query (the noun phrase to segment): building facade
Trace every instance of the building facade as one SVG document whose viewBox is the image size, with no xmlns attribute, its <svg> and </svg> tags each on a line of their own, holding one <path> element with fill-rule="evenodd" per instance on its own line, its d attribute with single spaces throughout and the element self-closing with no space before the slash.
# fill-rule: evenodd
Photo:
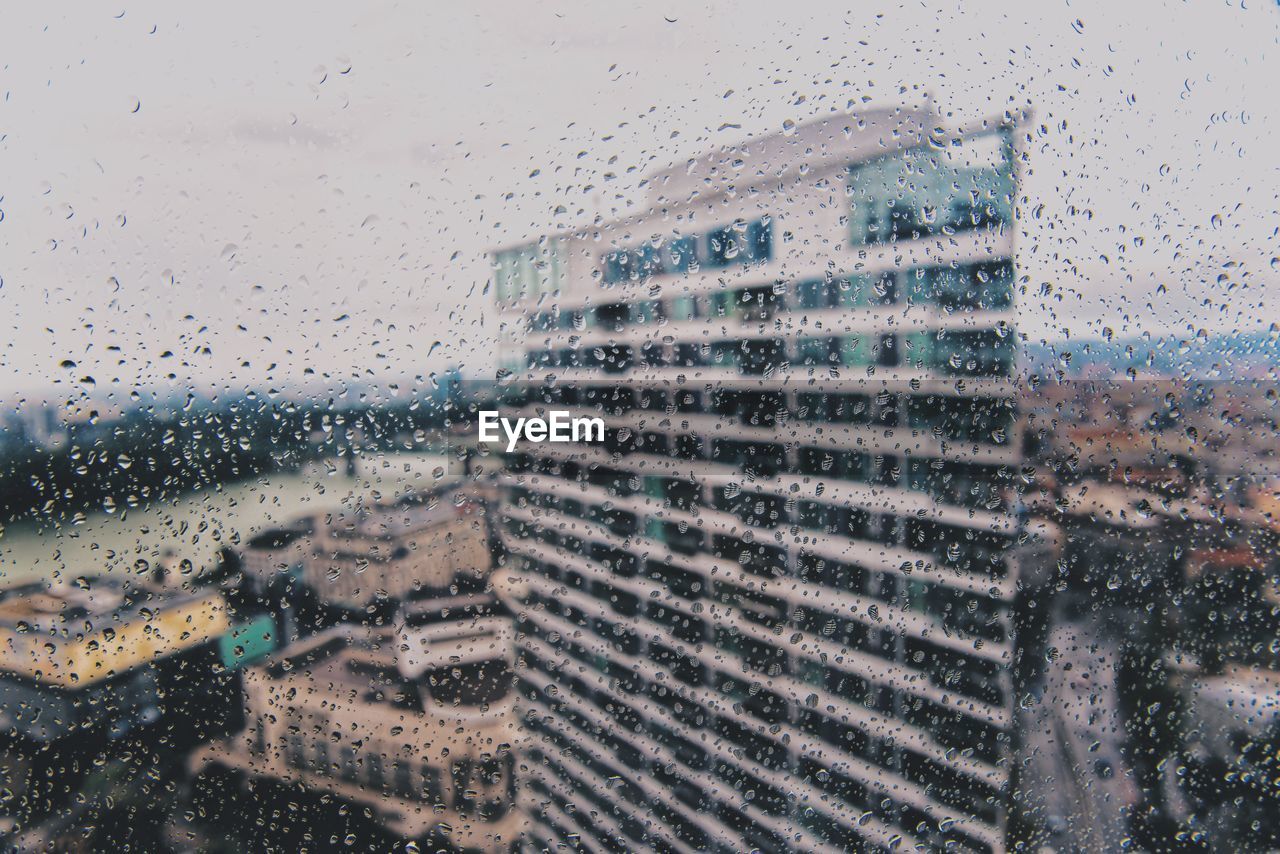
<svg viewBox="0 0 1280 854">
<path fill-rule="evenodd" d="M 195 772 L 214 767 L 329 794 L 367 809 L 381 826 L 402 837 L 454 850 L 493 852 L 509 851 L 521 834 L 522 819 L 514 808 L 514 758 L 518 735 L 513 711 L 510 632 L 461 613 L 454 619 L 438 619 L 430 651 L 417 648 L 422 628 L 371 629 L 341 624 L 289 646 L 263 664 L 245 669 L 245 730 L 199 750 L 190 761 Z"/>
<path fill-rule="evenodd" d="M 507 416 L 543 414 L 552 409 L 606 418 L 604 443 L 522 445 L 506 456 L 500 528 L 518 621 L 520 715 L 530 737 L 520 791 L 534 823 L 528 841 L 539 849 L 574 836 L 606 850 L 874 850 L 904 843 L 993 851 L 1004 845 L 1012 700 L 1009 608 L 1018 568 L 1008 546 L 1019 529 L 1012 487 L 1020 458 L 1014 397 L 1014 229 L 1017 115 L 951 132 L 929 111 L 901 108 L 831 117 L 703 156 L 643 180 L 650 196 L 635 216 L 493 252 Z"/>
<path fill-rule="evenodd" d="M 376 601 L 394 602 L 421 591 L 443 590 L 465 578 L 478 582 L 482 586 L 492 564 L 480 504 L 466 499 L 434 499 L 373 506 L 337 514 L 316 527 L 311 537 L 311 550 L 303 564 L 303 582 L 322 601 L 333 606 L 357 611 Z"/>
<path fill-rule="evenodd" d="M 235 725 L 234 675 L 220 664 L 220 646 L 233 629 L 223 595 L 215 589 L 150 589 L 121 574 L 78 577 L 68 582 L 33 582 L 0 589 L 0 844 L 7 850 L 90 850 L 108 843 L 118 821 L 156 819 L 164 797 L 154 791 L 173 778 L 177 756 L 201 741 L 223 735 Z"/>
<path fill-rule="evenodd" d="M 340 616 L 365 614 L 368 607 L 382 606 L 389 611 L 406 598 L 457 594 L 461 588 L 477 590 L 485 587 L 492 563 L 488 528 L 480 489 L 455 490 L 358 507 L 318 518 L 297 519 L 290 527 L 271 529 L 251 538 L 238 552 L 246 594 L 279 609 L 281 602 L 295 603 L 301 598 L 294 586 L 306 587 L 307 597 Z M 281 629 L 285 638 L 296 638 L 301 630 L 284 614 Z"/>
</svg>

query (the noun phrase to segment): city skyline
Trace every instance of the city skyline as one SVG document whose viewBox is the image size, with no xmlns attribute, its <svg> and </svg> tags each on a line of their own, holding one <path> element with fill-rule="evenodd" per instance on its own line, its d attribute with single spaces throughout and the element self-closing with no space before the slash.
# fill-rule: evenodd
<svg viewBox="0 0 1280 854">
<path fill-rule="evenodd" d="M 1278 312 L 1265 292 L 1277 273 L 1268 241 L 1277 177 L 1270 153 L 1274 119 L 1261 109 L 1275 58 L 1276 9 L 1195 9 L 1154 3 L 1029 9 L 995 4 L 942 11 L 924 21 L 898 14 L 854 16 L 828 6 L 735 17 L 724 10 L 630 10 L 618 21 L 589 19 L 575 9 L 526 11 L 517 29 L 499 7 L 416 15 L 387 7 L 315 19 L 316 32 L 293 32 L 288 10 L 259 11 L 246 23 L 226 14 L 147 7 L 72 12 L 18 9 L 3 75 L 3 202 L 0 300 L 10 324 L 2 391 L 42 392 L 55 380 L 93 376 L 100 388 L 144 386 L 237 389 L 318 381 L 331 389 L 356 380 L 385 385 L 455 364 L 483 374 L 495 332 L 484 296 L 486 247 L 616 214 L 644 172 L 832 111 L 925 99 L 947 104 L 952 124 L 1008 108 L 1033 109 L 1038 127 L 1022 221 L 1027 283 L 1018 325 L 1030 338 L 1072 336 L 1231 328 Z M 1147 20 L 1184 20 L 1186 36 L 1151 41 Z M 1206 66 L 1228 48 L 1244 62 Z M 536 55 L 540 76 L 525 73 Z"/>
</svg>

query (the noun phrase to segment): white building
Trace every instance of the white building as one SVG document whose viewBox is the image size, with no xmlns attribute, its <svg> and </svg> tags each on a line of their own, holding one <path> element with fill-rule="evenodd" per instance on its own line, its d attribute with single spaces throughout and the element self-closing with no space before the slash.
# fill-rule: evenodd
<svg viewBox="0 0 1280 854">
<path fill-rule="evenodd" d="M 295 643 L 259 665 L 246 668 L 244 682 L 246 727 L 242 732 L 199 749 L 189 761 L 194 772 L 213 766 L 330 795 L 367 809 L 383 826 L 403 836 L 467 851 L 505 852 L 521 837 L 522 818 L 514 808 L 514 751 L 519 745 L 511 688 L 509 636 L 486 621 L 459 612 L 454 619 L 440 619 L 439 650 L 414 650 L 411 666 L 404 661 L 405 651 L 422 639 L 422 630 L 399 628 L 377 631 L 340 625 Z"/>
<path fill-rule="evenodd" d="M 520 789 L 538 848 L 573 835 L 606 850 L 872 850 L 901 843 L 992 851 L 1004 847 L 1012 640 L 1006 615 L 1017 572 L 1005 547 L 1018 530 L 1010 487 L 1020 461 L 1013 383 L 1015 145 L 1019 116 L 946 131 L 933 113 L 903 108 L 835 116 L 692 160 L 647 178 L 648 200 L 634 217 L 493 252 L 502 335 L 499 359 L 511 380 L 508 415 L 543 415 L 551 408 L 607 419 L 603 444 L 524 444 L 508 456 L 502 526 L 519 613 L 520 713 L 532 736 Z"/>
</svg>

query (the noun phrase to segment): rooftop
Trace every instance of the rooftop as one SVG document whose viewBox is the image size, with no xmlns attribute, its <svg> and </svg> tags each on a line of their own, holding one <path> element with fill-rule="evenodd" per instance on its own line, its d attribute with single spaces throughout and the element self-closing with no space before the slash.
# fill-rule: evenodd
<svg viewBox="0 0 1280 854">
<path fill-rule="evenodd" d="M 291 527 L 289 528 L 275 528 L 264 531 L 248 540 L 245 547 L 250 550 L 269 551 L 274 551 L 286 548 L 311 532 L 304 527 Z"/>
<path fill-rule="evenodd" d="M 894 106 L 824 117 L 717 149 L 651 174 L 646 179 L 650 203 L 655 206 L 686 202 L 698 197 L 716 195 L 735 185 L 749 186 L 784 177 L 790 174 L 863 160 L 921 141 L 938 119 L 931 109 Z"/>
<path fill-rule="evenodd" d="M 100 621 L 104 624 L 126 622 L 138 614 L 148 619 L 158 611 L 203 599 L 206 594 L 169 588 L 158 590 L 133 585 L 115 575 L 79 576 L 70 582 L 58 584 L 35 582 L 16 585 L 0 589 L 0 627 L 20 632 L 44 633 L 61 628 L 72 622 Z"/>
<path fill-rule="evenodd" d="M 39 682 L 66 688 L 78 688 L 211 641 L 230 627 L 224 600 L 217 590 L 151 589 L 133 586 L 125 579 L 112 576 L 79 577 L 70 583 L 50 585 L 39 583 L 19 585 L 0 590 L 0 670 Z"/>
<path fill-rule="evenodd" d="M 437 673 L 428 673 L 423 680 L 408 679 L 398 671 L 396 656 L 402 641 L 390 631 L 357 630 L 349 626 L 339 626 L 287 648 L 250 671 L 273 681 L 303 680 L 309 685 L 323 688 L 327 696 L 336 694 L 334 688 L 340 689 L 361 704 L 387 705 L 403 710 L 424 711 L 428 694 L 435 700 L 468 706 L 494 701 L 507 693 L 509 688 L 505 661 L 496 650 L 491 659 L 454 664 Z M 465 626 L 475 617 L 458 616 L 457 622 Z"/>
<path fill-rule="evenodd" d="M 435 527 L 454 520 L 466 514 L 471 508 L 471 502 L 465 499 L 460 503 L 436 498 L 423 502 L 402 502 L 394 504 L 380 504 L 352 510 L 345 510 L 334 515 L 327 529 L 330 536 L 344 538 L 360 538 L 390 540 Z"/>
<path fill-rule="evenodd" d="M 1106 481 L 1090 480 L 1064 488 L 1060 505 L 1062 512 L 1068 516 L 1086 517 L 1118 527 L 1145 529 L 1158 526 L 1162 519 L 1181 519 L 1191 521 L 1210 521 L 1214 518 L 1211 511 L 1194 498 L 1172 500 L 1139 487 Z"/>
<path fill-rule="evenodd" d="M 1031 113 L 1023 111 L 983 119 L 972 126 L 946 128 L 927 98 L 922 105 L 893 105 L 832 114 L 716 148 L 679 163 L 647 173 L 640 184 L 648 196 L 639 208 L 601 223 L 573 226 L 551 236 L 562 238 L 596 232 L 602 225 L 609 227 L 639 223 L 666 208 L 707 201 L 734 190 L 767 185 L 831 167 L 843 167 L 898 150 L 932 143 L 942 149 L 961 137 L 1029 122 Z M 531 241 L 523 240 L 494 247 L 494 252 L 524 246 Z"/>
</svg>

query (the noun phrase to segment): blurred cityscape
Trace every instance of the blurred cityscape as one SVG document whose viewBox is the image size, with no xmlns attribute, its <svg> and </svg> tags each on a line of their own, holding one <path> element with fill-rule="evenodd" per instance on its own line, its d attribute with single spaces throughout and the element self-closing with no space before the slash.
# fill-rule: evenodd
<svg viewBox="0 0 1280 854">
<path fill-rule="evenodd" d="M 397 402 L 270 393 L 118 402 L 82 388 L 62 402 L 6 406 L 0 438 L 0 635 L 0 833 L 11 850 L 893 851 L 1262 851 L 1280 848 L 1280 481 L 1276 328 L 1197 338 L 1028 342 L 1017 336 L 1019 185 L 1032 119 L 1014 111 L 952 129 L 928 106 L 892 106 L 804 123 L 649 174 L 635 215 L 492 249 L 492 299 L 500 327 L 496 377 L 448 374 Z M 489 445 L 477 441 L 476 412 L 491 409 L 519 417 L 561 410 L 605 419 L 602 443 Z"/>
</svg>

